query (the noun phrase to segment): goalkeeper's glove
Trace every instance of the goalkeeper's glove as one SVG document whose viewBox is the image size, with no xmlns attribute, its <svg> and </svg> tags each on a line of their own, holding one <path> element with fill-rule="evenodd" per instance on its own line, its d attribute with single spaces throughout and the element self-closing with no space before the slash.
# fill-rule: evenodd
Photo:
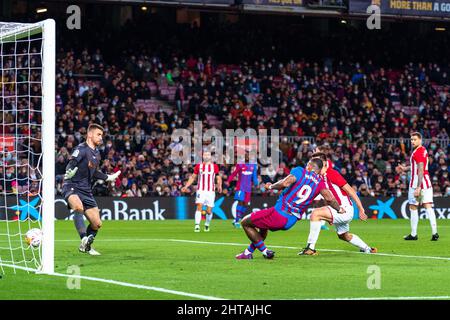
<svg viewBox="0 0 450 320">
<path fill-rule="evenodd" d="M 68 169 L 65 174 L 64 177 L 65 180 L 68 180 L 75 176 L 76 173 L 78 169 L 78 167 L 76 167 L 72 169 Z"/>
<path fill-rule="evenodd" d="M 105 180 L 108 182 L 114 182 L 118 177 L 121 173 L 120 169 L 119 171 L 116 172 L 116 173 L 109 175 L 107 175 L 107 179 Z"/>
</svg>

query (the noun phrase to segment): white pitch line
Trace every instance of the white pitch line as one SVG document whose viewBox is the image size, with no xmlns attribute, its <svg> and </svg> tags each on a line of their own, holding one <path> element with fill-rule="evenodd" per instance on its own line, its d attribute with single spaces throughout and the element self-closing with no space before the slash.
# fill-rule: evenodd
<svg viewBox="0 0 450 320">
<path fill-rule="evenodd" d="M 55 276 L 82 279 L 99 282 L 134 288 L 160 292 L 189 297 L 208 300 L 226 300 L 228 299 L 190 293 L 151 286 L 140 285 L 124 282 L 100 278 L 77 275 L 71 275 L 58 273 L 54 273 L 49 276 Z M 355 297 L 333 298 L 329 298 L 295 299 L 298 300 L 327 300 L 331 301 L 348 300 L 425 300 L 450 299 L 450 296 L 425 296 L 413 297 Z M 101 241 L 108 241 L 112 242 L 117 241 L 165 241 L 191 243 L 204 244 L 221 245 L 242 246 L 246 244 L 234 243 L 226 243 L 201 241 L 178 239 L 104 239 Z M 450 258 L 441 257 L 409 256 L 389 254 L 381 254 L 383 255 L 398 256 L 402 257 L 427 258 L 441 259 L 450 260 Z M 36 271 L 36 270 L 29 268 L 0 263 L 1 266 L 19 269 L 27 271 Z M 332 250 L 322 249 L 322 251 L 329 251 L 346 252 L 360 254 L 359 252 L 348 251 L 344 250 Z M 270 246 L 275 248 L 298 249 L 297 247 L 281 246 Z M 76 240 L 55 240 L 62 242 L 71 242 Z"/>
<path fill-rule="evenodd" d="M 57 273 L 49 274 L 49 276 L 55 276 L 62 277 L 75 278 L 111 284 L 127 287 L 155 291 L 172 294 L 176 295 L 185 296 L 207 300 L 227 300 L 227 299 L 202 295 L 195 294 L 161 288 L 142 285 L 138 285 L 119 281 L 111 280 L 100 278 L 76 275 L 72 275 Z M 325 300 L 329 301 L 350 300 L 429 300 L 446 299 L 450 299 L 450 296 L 422 296 L 420 297 L 354 297 L 334 298 L 330 298 L 294 299 L 297 300 L 307 300 L 318 301 Z M 37 270 L 29 268 L 0 263 L 0 265 L 7 267 L 14 268 L 27 271 L 35 272 Z"/>
<path fill-rule="evenodd" d="M 227 242 L 215 242 L 203 241 L 180 239 L 147 239 L 102 239 L 96 240 L 102 242 L 115 242 L 148 241 L 160 241 L 179 242 L 201 244 L 218 245 L 241 246 L 247 246 L 248 244 L 237 243 Z M 377 253 L 373 256 L 382 256 L 395 257 L 417 259 L 430 259 L 439 260 L 450 261 L 450 257 L 425 256 L 407 255 L 397 254 L 381 253 Z M 339 252 L 355 254 L 366 254 L 360 252 L 347 250 L 335 249 L 318 249 L 319 251 L 330 252 Z M 302 248 L 298 247 L 284 246 L 270 245 L 270 247 L 274 248 L 291 249 L 295 250 L 299 250 Z M 55 241 L 65 242 L 78 241 L 80 240 L 57 240 Z"/>
<path fill-rule="evenodd" d="M 60 273 L 55 273 L 51 274 L 42 274 L 44 275 L 62 277 L 81 279 L 98 282 L 133 288 L 154 291 L 176 295 L 194 298 L 208 300 L 225 300 L 227 299 L 216 297 L 203 295 L 174 290 L 157 287 L 142 285 L 135 284 L 119 281 L 87 276 L 77 275 L 64 274 Z M 6 264 L 0 263 L 0 265 L 5 267 L 14 268 L 26 271 L 35 272 L 35 269 L 19 266 L 15 266 L 10 264 Z"/>
</svg>

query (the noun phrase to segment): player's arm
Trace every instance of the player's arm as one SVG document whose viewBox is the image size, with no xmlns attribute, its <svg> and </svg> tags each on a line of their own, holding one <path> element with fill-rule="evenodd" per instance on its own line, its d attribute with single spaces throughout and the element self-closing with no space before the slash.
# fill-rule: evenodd
<svg viewBox="0 0 450 320">
<path fill-rule="evenodd" d="M 217 185 L 217 191 L 220 193 L 222 193 L 222 177 L 220 175 L 216 175 Z"/>
<path fill-rule="evenodd" d="M 329 190 L 325 188 L 320 190 L 320 193 L 323 197 L 327 204 L 340 213 L 343 213 L 344 211 L 340 206 L 339 204 L 333 195 Z"/>
<path fill-rule="evenodd" d="M 70 159 L 69 162 L 66 167 L 66 171 L 64 177 L 65 180 L 68 180 L 74 177 L 78 169 L 78 165 L 81 161 L 84 155 L 83 151 L 82 150 L 77 148 L 72 154 Z"/>
<path fill-rule="evenodd" d="M 423 162 L 419 162 L 417 166 L 418 168 L 418 180 L 417 187 L 414 192 L 414 196 L 417 197 L 419 197 L 420 196 L 421 188 L 423 180 L 424 174 L 424 164 Z"/>
<path fill-rule="evenodd" d="M 396 171 L 399 173 L 403 172 L 411 170 L 410 169 L 410 165 L 404 165 L 400 164 L 396 167 Z"/>
<path fill-rule="evenodd" d="M 280 190 L 284 189 L 296 182 L 296 180 L 297 180 L 295 176 L 291 174 L 288 175 L 288 176 L 283 179 L 279 181 L 274 184 L 269 183 L 271 182 L 265 184 L 266 189 L 271 190 L 275 190 L 273 189 Z"/>
<path fill-rule="evenodd" d="M 227 185 L 229 185 L 234 178 L 238 173 L 239 170 L 238 165 L 236 165 L 234 170 L 230 175 L 226 181 Z"/>
<path fill-rule="evenodd" d="M 194 172 L 193 173 L 188 180 L 186 184 L 181 190 L 181 192 L 188 192 L 188 188 L 192 185 L 200 172 L 200 165 L 198 164 L 196 164 L 194 168 Z"/>
<path fill-rule="evenodd" d="M 188 188 L 191 186 L 197 177 L 197 174 L 195 173 L 193 173 L 190 177 L 185 185 L 181 190 L 183 192 L 188 192 Z"/>
<path fill-rule="evenodd" d="M 121 173 L 121 171 L 120 170 L 114 173 L 109 175 L 104 173 L 97 169 L 94 173 L 93 176 L 95 179 L 110 182 L 114 182 L 118 177 Z"/>
<path fill-rule="evenodd" d="M 358 196 L 353 188 L 347 183 L 342 188 L 350 197 L 356 204 L 357 207 L 359 211 L 359 218 L 364 221 L 368 218 L 366 214 L 365 215 L 365 210 Z"/>
</svg>

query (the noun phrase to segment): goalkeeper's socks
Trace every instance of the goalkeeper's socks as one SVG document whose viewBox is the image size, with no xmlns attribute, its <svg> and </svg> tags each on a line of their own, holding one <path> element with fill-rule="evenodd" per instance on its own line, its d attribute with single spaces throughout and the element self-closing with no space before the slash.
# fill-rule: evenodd
<svg viewBox="0 0 450 320">
<path fill-rule="evenodd" d="M 86 235 L 87 233 L 83 215 L 84 214 L 77 211 L 71 210 L 71 212 L 74 212 L 74 219 L 73 217 L 75 227 L 78 233 L 79 233 L 80 239 L 83 239 Z"/>
<path fill-rule="evenodd" d="M 97 234 L 98 230 L 93 230 L 91 226 L 91 224 L 89 224 L 87 228 L 87 236 L 93 235 L 94 238 Z"/>
</svg>

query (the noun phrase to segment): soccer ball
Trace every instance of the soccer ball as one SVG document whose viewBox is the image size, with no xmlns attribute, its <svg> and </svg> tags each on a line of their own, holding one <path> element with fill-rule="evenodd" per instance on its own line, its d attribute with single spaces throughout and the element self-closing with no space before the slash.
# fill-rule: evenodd
<svg viewBox="0 0 450 320">
<path fill-rule="evenodd" d="M 28 245 L 34 247 L 32 248 L 37 248 L 40 246 L 42 239 L 43 234 L 41 230 L 37 228 L 33 228 L 33 229 L 28 230 L 25 236 L 25 240 Z"/>
</svg>

